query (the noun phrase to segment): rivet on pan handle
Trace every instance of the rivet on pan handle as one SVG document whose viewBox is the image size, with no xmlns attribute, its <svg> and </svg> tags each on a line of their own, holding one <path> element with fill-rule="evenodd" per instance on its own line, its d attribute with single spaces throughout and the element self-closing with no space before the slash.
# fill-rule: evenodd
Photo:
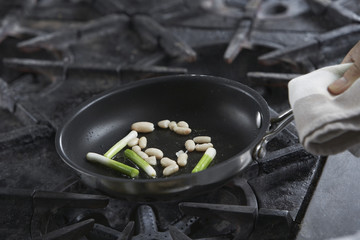
<svg viewBox="0 0 360 240">
<path fill-rule="evenodd" d="M 286 127 L 293 119 L 293 113 L 292 109 L 290 109 L 276 117 L 271 119 L 269 129 L 265 134 L 258 144 L 254 147 L 253 154 L 253 159 L 256 160 L 260 159 L 264 157 L 266 153 L 266 147 L 267 143 Z"/>
</svg>

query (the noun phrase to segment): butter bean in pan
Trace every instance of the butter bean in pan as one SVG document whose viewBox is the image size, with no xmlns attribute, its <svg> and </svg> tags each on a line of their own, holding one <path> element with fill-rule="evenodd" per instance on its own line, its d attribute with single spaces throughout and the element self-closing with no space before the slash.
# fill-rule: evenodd
<svg viewBox="0 0 360 240">
<path fill-rule="evenodd" d="M 163 157 L 160 161 L 160 164 L 164 167 L 166 167 L 170 165 L 176 165 L 176 161 L 173 160 L 167 157 Z"/>
<path fill-rule="evenodd" d="M 194 137 L 193 140 L 195 143 L 200 143 L 198 144 L 206 143 L 210 143 L 211 141 L 211 137 L 207 136 L 196 136 L 198 137 Z"/>
<path fill-rule="evenodd" d="M 140 147 L 137 145 L 136 145 L 132 147 L 132 149 L 135 153 L 136 152 L 142 151 Z"/>
<path fill-rule="evenodd" d="M 185 142 L 185 147 L 187 151 L 191 152 L 195 150 L 195 142 L 192 140 L 190 139 Z"/>
<path fill-rule="evenodd" d="M 136 152 L 142 159 L 146 160 L 145 159 L 149 158 L 149 155 L 146 153 L 142 151 L 138 151 Z"/>
<path fill-rule="evenodd" d="M 146 148 L 147 144 L 147 138 L 144 136 L 143 136 L 139 139 L 138 144 L 141 149 L 142 149 Z"/>
<path fill-rule="evenodd" d="M 160 159 L 164 156 L 163 152 L 159 149 L 155 148 L 149 148 L 145 150 L 145 154 L 146 153 L 151 156 L 155 156 L 157 158 L 155 159 Z"/>
<path fill-rule="evenodd" d="M 182 167 L 186 166 L 187 165 L 188 155 L 187 153 L 180 153 L 177 159 L 177 164 Z"/>
<path fill-rule="evenodd" d="M 177 124 L 178 128 L 179 127 L 189 128 L 189 124 L 187 122 L 183 121 L 179 121 Z"/>
<path fill-rule="evenodd" d="M 170 122 L 168 128 L 169 126 L 169 129 L 173 131 L 173 130 L 177 125 L 178 124 L 174 121 L 172 121 Z"/>
<path fill-rule="evenodd" d="M 139 138 L 133 138 L 133 139 L 129 141 L 127 145 L 130 147 L 132 147 L 136 145 L 138 145 L 139 141 Z"/>
<path fill-rule="evenodd" d="M 158 125 L 160 128 L 164 128 L 165 129 L 169 127 L 170 121 L 171 120 L 162 120 L 158 122 Z"/>
<path fill-rule="evenodd" d="M 155 156 L 151 156 L 144 159 L 144 160 L 149 163 L 149 164 L 154 166 L 157 165 L 157 161 Z"/>
<path fill-rule="evenodd" d="M 189 135 L 192 131 L 191 129 L 187 127 L 183 127 L 175 126 L 173 129 L 174 132 L 180 135 Z"/>
<path fill-rule="evenodd" d="M 164 168 L 163 173 L 164 176 L 168 176 L 178 171 L 179 170 L 179 166 L 175 163 L 176 164 L 172 164 Z"/>
<path fill-rule="evenodd" d="M 196 144 L 195 149 L 196 151 L 200 151 L 201 153 L 201 151 L 205 151 L 209 148 L 213 147 L 213 144 L 211 143 L 205 143 L 201 144 Z"/>
<path fill-rule="evenodd" d="M 154 129 L 154 124 L 150 122 L 142 121 L 143 122 L 138 122 L 134 123 L 131 125 L 131 129 L 134 130 L 139 133 L 148 133 L 153 132 L 155 128 Z"/>
</svg>

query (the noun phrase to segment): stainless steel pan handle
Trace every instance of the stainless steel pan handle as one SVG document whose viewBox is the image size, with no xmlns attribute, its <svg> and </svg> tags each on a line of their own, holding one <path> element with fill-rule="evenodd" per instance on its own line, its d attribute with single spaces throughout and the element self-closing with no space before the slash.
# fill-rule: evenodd
<svg viewBox="0 0 360 240">
<path fill-rule="evenodd" d="M 290 109 L 276 117 L 271 119 L 270 121 L 270 125 L 268 130 L 263 137 L 255 147 L 253 151 L 253 159 L 256 160 L 260 159 L 264 157 L 266 153 L 266 147 L 267 143 L 286 127 L 293 119 L 294 118 L 292 109 Z"/>
</svg>

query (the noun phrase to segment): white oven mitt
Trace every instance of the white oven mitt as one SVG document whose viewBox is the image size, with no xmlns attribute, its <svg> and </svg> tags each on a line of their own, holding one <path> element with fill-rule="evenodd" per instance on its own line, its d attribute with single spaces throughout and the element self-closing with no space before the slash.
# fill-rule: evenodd
<svg viewBox="0 0 360 240">
<path fill-rule="evenodd" d="M 335 96 L 329 93 L 327 89 L 328 85 L 342 76 L 347 69 L 353 64 L 347 63 L 327 67 L 314 71 L 310 73 L 296 78 L 290 81 L 288 86 L 289 90 L 289 100 L 294 113 L 295 125 L 299 135 L 300 141 L 306 150 L 317 155 L 330 155 L 342 152 L 348 150 L 356 156 L 360 158 L 360 79 L 354 82 L 352 86 L 343 93 L 339 95 Z"/>
</svg>

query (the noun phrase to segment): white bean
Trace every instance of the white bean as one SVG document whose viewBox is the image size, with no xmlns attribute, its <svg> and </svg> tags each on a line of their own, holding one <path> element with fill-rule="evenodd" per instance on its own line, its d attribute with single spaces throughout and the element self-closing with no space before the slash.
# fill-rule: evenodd
<svg viewBox="0 0 360 240">
<path fill-rule="evenodd" d="M 145 160 L 145 159 L 149 158 L 148 154 L 146 154 L 146 153 L 142 151 L 139 151 L 135 153 L 138 154 L 141 158 Z"/>
<path fill-rule="evenodd" d="M 177 162 L 167 157 L 165 157 L 160 160 L 160 164 L 164 167 L 166 167 L 170 165 L 178 165 L 175 163 Z"/>
<path fill-rule="evenodd" d="M 139 138 L 133 138 L 133 139 L 129 141 L 127 145 L 130 147 L 132 147 L 138 144 L 139 140 Z"/>
<path fill-rule="evenodd" d="M 170 120 L 163 120 L 158 122 L 158 126 L 161 128 L 168 128 L 169 126 Z"/>
<path fill-rule="evenodd" d="M 213 145 L 212 143 L 205 143 L 201 144 L 196 144 L 195 148 L 197 152 L 198 151 L 205 151 L 209 148 L 214 146 Z"/>
<path fill-rule="evenodd" d="M 145 121 L 141 122 L 138 122 L 134 123 L 131 125 L 131 129 L 136 131 L 140 133 L 148 133 L 154 131 L 154 124 L 150 122 L 146 122 Z"/>
<path fill-rule="evenodd" d="M 187 151 L 191 152 L 195 150 L 195 142 L 192 140 L 190 139 L 185 142 L 185 147 L 187 150 Z"/>
<path fill-rule="evenodd" d="M 181 154 L 185 152 L 182 150 L 180 150 L 175 153 L 175 154 L 177 157 Z"/>
<path fill-rule="evenodd" d="M 177 164 L 173 164 L 168 166 L 163 170 L 163 175 L 166 176 L 168 176 L 178 171 L 179 170 L 179 166 Z"/>
<path fill-rule="evenodd" d="M 137 145 L 135 146 L 133 146 L 132 149 L 134 152 L 142 158 L 145 159 L 149 157 L 148 154 L 147 154 L 141 150 L 141 148 Z"/>
<path fill-rule="evenodd" d="M 210 143 L 211 141 L 211 137 L 207 136 L 198 136 L 194 138 L 193 137 L 193 141 L 196 143 Z"/>
<path fill-rule="evenodd" d="M 183 121 L 179 121 L 177 124 L 178 127 L 182 127 L 189 128 L 189 124 L 187 122 Z"/>
<path fill-rule="evenodd" d="M 192 130 L 190 128 L 182 127 L 175 126 L 173 130 L 175 132 L 180 135 L 186 135 L 190 134 Z"/>
<path fill-rule="evenodd" d="M 149 148 L 145 150 L 145 154 L 146 153 L 151 156 L 155 156 L 157 160 L 158 159 L 161 159 L 163 157 L 163 153 L 160 149 L 154 148 Z"/>
<path fill-rule="evenodd" d="M 147 144 L 147 138 L 144 136 L 143 136 L 139 139 L 138 144 L 142 150 L 143 149 L 146 148 Z"/>
<path fill-rule="evenodd" d="M 141 149 L 138 145 L 136 145 L 132 147 L 132 149 L 134 152 L 138 152 L 142 150 Z"/>
<path fill-rule="evenodd" d="M 182 167 L 185 166 L 186 166 L 188 157 L 189 156 L 185 153 L 181 153 L 177 159 L 177 161 L 178 165 Z"/>
<path fill-rule="evenodd" d="M 157 165 L 156 157 L 155 156 L 151 156 L 145 159 L 143 159 L 151 165 Z"/>
<path fill-rule="evenodd" d="M 174 121 L 172 121 L 168 124 L 170 125 L 168 126 L 170 130 L 174 130 L 174 129 L 177 125 L 178 124 Z"/>
</svg>

